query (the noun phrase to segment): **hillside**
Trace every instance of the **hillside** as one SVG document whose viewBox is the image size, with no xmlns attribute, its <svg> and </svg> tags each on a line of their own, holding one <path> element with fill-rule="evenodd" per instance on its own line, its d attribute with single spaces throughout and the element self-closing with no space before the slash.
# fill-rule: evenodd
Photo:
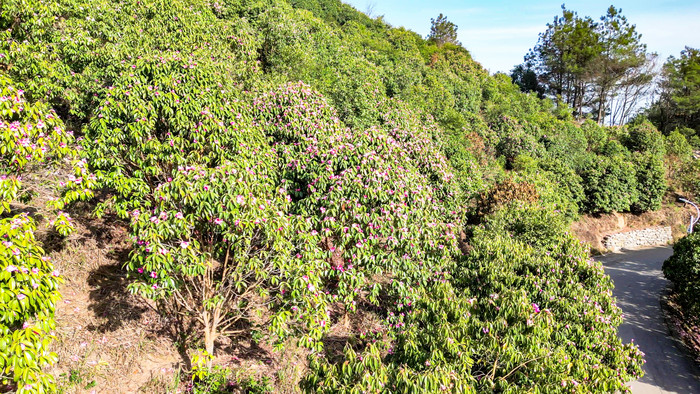
<svg viewBox="0 0 700 394">
<path fill-rule="evenodd" d="M 643 118 L 621 127 L 604 127 L 590 120 L 575 121 L 569 106 L 522 92 L 505 74 L 489 75 L 461 45 L 431 40 L 365 15 L 339 1 L 163 0 L 12 0 L 2 4 L 0 72 L 3 147 L 0 151 L 0 269 L 0 342 L 3 391 L 34 392 L 130 391 L 159 392 L 468 392 L 575 391 L 616 392 L 642 373 L 643 355 L 634 344 L 624 343 L 615 334 L 622 317 L 611 294 L 612 282 L 568 228 L 580 214 L 658 211 L 667 193 L 685 188 L 679 169 L 691 161 L 691 147 L 679 132 L 665 136 Z"/>
</svg>

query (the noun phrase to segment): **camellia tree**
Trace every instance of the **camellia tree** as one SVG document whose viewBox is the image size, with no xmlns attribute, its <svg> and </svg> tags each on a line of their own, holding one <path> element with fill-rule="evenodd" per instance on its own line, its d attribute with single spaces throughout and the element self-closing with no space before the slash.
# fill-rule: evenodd
<svg viewBox="0 0 700 394">
<path fill-rule="evenodd" d="M 134 73 L 124 76 L 110 91 L 87 130 L 87 150 L 100 187 L 114 190 L 114 197 L 102 204 L 101 210 L 111 210 L 130 222 L 134 248 L 126 267 L 133 281 L 130 290 L 167 304 L 199 323 L 207 355 L 212 357 L 216 338 L 238 332 L 240 320 L 249 317 L 253 309 L 287 306 L 275 316 L 274 325 L 281 328 L 290 317 L 309 323 L 309 338 L 319 339 L 324 326 L 317 324 L 325 310 L 312 269 L 314 262 L 303 250 L 315 244 L 306 241 L 308 222 L 288 213 L 291 198 L 279 174 L 277 156 L 251 118 L 251 110 L 236 97 L 236 89 L 216 83 L 226 71 L 215 62 L 196 64 L 190 59 L 173 55 L 140 60 L 134 66 Z"/>
<path fill-rule="evenodd" d="M 429 283 L 420 288 L 420 296 L 411 304 L 397 304 L 388 316 L 384 334 L 359 336 L 355 347 L 348 347 L 340 361 L 318 357 L 311 362 L 312 371 L 304 381 L 306 390 L 317 392 L 520 392 L 524 391 L 561 392 L 615 392 L 628 390 L 624 383 L 641 375 L 642 354 L 634 344 L 622 344 L 615 328 L 621 323 L 621 313 L 612 296 L 612 283 L 605 275 L 600 264 L 589 259 L 585 246 L 563 231 L 567 223 L 561 215 L 537 206 L 514 204 L 489 216 L 484 224 L 474 229 L 470 253 L 459 259 L 449 272 L 441 272 Z"/>
<path fill-rule="evenodd" d="M 50 258 L 46 256 L 35 236 L 36 223 L 32 217 L 11 205 L 27 193 L 22 184 L 21 175 L 33 165 L 76 154 L 71 145 L 73 138 L 53 111 L 41 103 L 32 104 L 26 101 L 21 90 L 16 88 L 6 76 L 0 76 L 0 383 L 16 385 L 18 392 L 53 392 L 55 388 L 52 377 L 41 370 L 56 361 L 56 355 L 48 350 L 55 324 L 54 313 L 59 295 L 58 286 L 61 282 L 59 272 L 53 268 Z M 71 231 L 70 215 L 59 211 L 53 223 L 60 234 L 66 235 Z M 59 207 L 66 201 L 89 197 L 91 192 L 82 188 L 74 188 L 69 198 L 54 202 L 54 206 Z M 84 183 L 74 176 L 70 182 L 74 185 L 81 183 L 89 189 L 91 180 L 85 179 Z M 76 166 L 76 174 L 81 175 L 81 168 Z"/>
<path fill-rule="evenodd" d="M 378 273 L 395 277 L 388 292 L 410 298 L 416 286 L 432 277 L 432 270 L 445 264 L 456 243 L 452 221 L 459 216 L 457 188 L 446 161 L 433 141 L 436 127 L 416 131 L 398 104 L 386 103 L 378 126 L 356 135 L 344 128 L 324 98 L 303 85 L 288 85 L 254 98 L 218 82 L 227 70 L 214 61 L 196 65 L 177 54 L 136 61 L 133 71 L 113 86 L 87 129 L 86 148 L 101 187 L 114 190 L 114 197 L 101 206 L 130 221 L 135 244 L 127 268 L 134 281 L 130 288 L 144 296 L 172 303 L 200 323 L 207 353 L 212 354 L 216 337 L 236 332 L 236 325 L 253 308 L 265 307 L 273 311 L 269 326 L 279 339 L 295 332 L 302 323 L 301 344 L 318 349 L 323 332 L 330 327 L 329 305 L 339 303 L 349 311 L 356 310 L 358 297 L 366 297 L 377 304 L 382 285 L 370 279 Z"/>
</svg>

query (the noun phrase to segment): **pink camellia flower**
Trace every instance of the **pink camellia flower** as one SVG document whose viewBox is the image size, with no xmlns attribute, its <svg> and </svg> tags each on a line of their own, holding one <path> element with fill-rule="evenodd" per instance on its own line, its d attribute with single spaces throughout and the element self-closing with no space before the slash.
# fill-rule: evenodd
<svg viewBox="0 0 700 394">
<path fill-rule="evenodd" d="M 37 290 L 35 289 L 39 288 L 39 284 L 35 282 L 33 282 L 32 285 L 33 289 Z"/>
<path fill-rule="evenodd" d="M 35 267 L 31 269 L 32 274 L 38 274 L 39 272 L 38 268 Z"/>
<path fill-rule="evenodd" d="M 25 329 L 27 329 L 30 325 L 30 323 L 26 321 L 23 324 L 22 328 Z"/>
<path fill-rule="evenodd" d="M 184 217 L 182 213 L 181 212 L 177 212 L 175 215 L 175 218 L 179 219 L 183 219 Z"/>
<path fill-rule="evenodd" d="M 180 245 L 182 249 L 186 249 L 189 245 L 189 242 L 186 241 L 182 241 L 180 244 Z"/>
<path fill-rule="evenodd" d="M 18 271 L 17 267 L 12 265 L 10 265 L 6 267 L 6 271 L 7 271 L 11 273 L 17 271 Z"/>
<path fill-rule="evenodd" d="M 150 276 L 153 278 L 157 278 L 157 273 L 153 271 L 153 272 L 150 273 Z"/>
<path fill-rule="evenodd" d="M 241 205 L 243 205 L 245 202 L 245 200 L 243 196 L 242 195 L 238 195 L 236 198 L 236 202 Z"/>
<path fill-rule="evenodd" d="M 159 251 L 160 254 L 162 255 L 166 255 L 168 254 L 168 250 L 164 248 L 160 248 Z"/>
<path fill-rule="evenodd" d="M 153 284 L 151 287 L 153 288 L 151 289 L 155 289 L 154 290 L 158 288 L 158 285 L 157 284 Z"/>
<path fill-rule="evenodd" d="M 225 222 L 221 219 L 219 218 L 215 218 L 217 219 L 214 219 L 214 223 L 218 225 L 221 225 Z"/>
<path fill-rule="evenodd" d="M 27 296 L 22 293 L 18 293 L 16 297 L 17 297 L 18 300 L 21 300 L 27 298 L 25 297 Z"/>
<path fill-rule="evenodd" d="M 311 284 L 308 284 L 307 289 L 308 287 L 308 290 L 313 292 L 314 290 L 315 292 L 315 286 Z"/>
<path fill-rule="evenodd" d="M 51 275 L 55 277 L 59 277 L 60 276 L 60 272 L 57 270 L 53 270 L 55 271 L 52 271 Z"/>
<path fill-rule="evenodd" d="M 144 272 L 144 268 L 142 267 L 141 267 L 137 269 L 138 273 L 142 273 Z"/>
<path fill-rule="evenodd" d="M 14 249 L 13 251 L 13 255 L 15 256 L 19 256 L 20 254 L 20 253 L 19 249 Z"/>
<path fill-rule="evenodd" d="M 540 308 L 539 308 L 538 304 L 534 303 L 532 303 L 532 306 L 535 312 L 535 313 L 539 313 L 540 312 Z"/>
</svg>

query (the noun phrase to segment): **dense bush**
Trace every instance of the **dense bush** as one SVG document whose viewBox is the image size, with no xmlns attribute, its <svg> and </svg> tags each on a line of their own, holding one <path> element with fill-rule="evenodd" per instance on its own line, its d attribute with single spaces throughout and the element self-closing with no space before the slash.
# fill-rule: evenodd
<svg viewBox="0 0 700 394">
<path fill-rule="evenodd" d="M 633 159 L 637 180 L 637 191 L 638 197 L 637 201 L 633 203 L 632 207 L 634 211 L 639 212 L 652 211 L 660 209 L 667 187 L 663 158 L 653 154 L 649 153 L 644 154 L 640 153 L 635 153 Z"/>
<path fill-rule="evenodd" d="M 663 272 L 666 278 L 671 281 L 675 290 L 679 296 L 679 300 L 689 313 L 687 314 L 694 319 L 700 319 L 700 233 L 692 233 L 676 242 L 673 247 L 673 255 L 663 263 Z"/>
<path fill-rule="evenodd" d="M 508 178 L 498 182 L 490 189 L 482 193 L 479 197 L 477 208 L 477 212 L 479 216 L 484 216 L 492 213 L 501 208 L 517 201 L 533 204 L 539 201 L 540 197 L 536 186 L 532 183 L 525 181 L 518 181 L 514 179 Z"/>
<path fill-rule="evenodd" d="M 680 161 L 684 161 L 692 157 L 693 150 L 691 146 L 685 136 L 677 130 L 673 130 L 667 137 L 666 142 L 666 151 L 669 156 L 679 159 Z"/>
<path fill-rule="evenodd" d="M 634 165 L 621 156 L 606 157 L 602 156 L 594 156 L 589 158 L 587 162 L 579 173 L 582 179 L 582 184 L 586 198 L 584 208 L 587 212 L 596 213 L 607 213 L 615 211 L 619 212 L 628 211 L 639 199 L 636 174 Z"/>
<path fill-rule="evenodd" d="M 0 65 L 34 101 L 49 103 L 55 113 L 42 105 L 30 123 L 59 126 L 59 117 L 78 131 L 85 154 L 57 207 L 101 190 L 97 213 L 113 212 L 129 227 L 133 248 L 125 267 L 132 290 L 197 321 L 205 344 L 204 359 L 210 360 L 218 336 L 233 334 L 257 311 L 279 347 L 292 335 L 312 351 L 312 371 L 304 383 L 306 389 L 333 392 L 355 389 L 369 391 L 572 391 L 614 391 L 639 373 L 639 353 L 613 336 L 620 312 L 612 305 L 609 281 L 564 229 L 576 213 L 655 209 L 664 188 L 656 133 L 644 124 L 621 130 L 571 122 L 571 108 L 519 92 L 506 75 L 490 76 L 461 45 L 435 45 L 418 35 L 364 15 L 337 0 L 136 1 L 26 0 L 5 3 L 1 17 Z M 350 333 L 343 364 L 321 352 L 328 331 L 340 315 L 364 309 L 383 318 L 383 329 L 373 333 Z M 39 147 L 4 127 L 2 158 L 11 171 L 24 164 L 28 152 L 10 152 L 5 146 Z M 10 279 L 24 275 L 4 243 L 7 265 L 2 274 Z M 6 177 L 1 190 L 4 202 L 16 198 L 17 178 Z M 16 109 L 2 114 L 6 124 L 22 116 Z M 30 313 L 51 317 L 53 303 Z M 476 218 L 480 225 L 465 232 L 466 218 Z M 67 217 L 58 216 L 57 229 L 66 224 Z M 38 377 L 40 364 L 30 366 Z"/>
<path fill-rule="evenodd" d="M 312 362 L 312 373 L 305 381 L 306 389 L 321 392 L 379 391 L 470 392 L 519 392 L 526 390 L 549 392 L 591 391 L 598 392 L 626 391 L 625 382 L 641 375 L 641 353 L 634 345 L 623 345 L 615 330 L 622 316 L 612 297 L 612 284 L 603 272 L 601 265 L 589 259 L 585 247 L 571 236 L 553 230 L 562 228 L 560 216 L 539 208 L 513 207 L 518 213 L 513 217 L 504 211 L 498 213 L 474 234 L 471 253 L 456 263 L 453 273 L 439 273 L 432 284 L 423 288 L 424 293 L 414 304 L 398 304 L 387 319 L 389 323 L 385 333 L 359 337 L 355 348 L 347 347 L 344 358 L 337 362 L 320 357 Z M 522 225 L 517 218 L 526 219 L 528 224 Z"/>
<path fill-rule="evenodd" d="M 624 140 L 626 147 L 632 152 L 636 152 L 647 153 L 655 155 L 662 156 L 665 154 L 665 145 L 664 137 L 649 121 L 643 121 L 629 126 L 628 134 Z"/>
</svg>

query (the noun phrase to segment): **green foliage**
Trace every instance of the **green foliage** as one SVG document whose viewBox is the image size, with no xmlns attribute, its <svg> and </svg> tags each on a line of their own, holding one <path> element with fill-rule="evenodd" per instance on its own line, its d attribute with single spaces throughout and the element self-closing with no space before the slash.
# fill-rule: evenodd
<svg viewBox="0 0 700 394">
<path fill-rule="evenodd" d="M 666 138 L 666 151 L 669 156 L 676 158 L 681 161 L 686 161 L 692 157 L 693 151 L 692 147 L 684 135 L 676 129 L 669 134 Z"/>
<path fill-rule="evenodd" d="M 601 265 L 589 259 L 584 246 L 570 236 L 554 229 L 562 229 L 561 219 L 546 209 L 520 206 L 513 218 L 509 213 L 499 212 L 473 233 L 471 253 L 456 263 L 454 273 L 439 273 L 434 284 L 424 287 L 425 292 L 414 304 L 398 304 L 388 317 L 390 323 L 389 339 L 380 334 L 361 336 L 353 348 L 347 347 L 343 358 L 336 362 L 321 358 L 312 359 L 312 373 L 304 381 L 305 389 L 316 392 L 390 391 L 405 392 L 519 392 L 526 390 L 553 392 L 569 392 L 575 390 L 602 392 L 625 391 L 625 382 L 641 375 L 641 352 L 635 346 L 622 344 L 615 329 L 622 316 L 612 297 L 612 284 L 603 272 Z"/>
<path fill-rule="evenodd" d="M 436 43 L 437 46 L 440 47 L 448 43 L 460 45 L 457 39 L 457 25 L 447 20 L 446 16 L 441 13 L 436 19 L 431 19 L 431 28 L 427 40 Z"/>
<path fill-rule="evenodd" d="M 569 223 L 562 214 L 548 207 L 540 207 L 536 205 L 528 205 L 521 202 L 505 206 L 487 218 L 484 224 L 484 231 L 494 234 L 508 234 L 516 240 L 537 249 L 546 250 L 557 243 L 568 230 Z"/>
<path fill-rule="evenodd" d="M 662 156 L 666 153 L 664 137 L 649 121 L 643 121 L 629 126 L 629 130 L 624 142 L 627 148 L 632 152 L 637 152 L 646 153 L 658 156 Z"/>
<path fill-rule="evenodd" d="M 232 334 L 259 313 L 269 318 L 254 327 L 282 347 L 291 335 L 311 351 L 311 371 L 303 383 L 307 391 L 551 392 L 624 390 L 620 383 L 639 374 L 640 356 L 635 347 L 621 344 L 613 334 L 620 319 L 609 292 L 610 282 L 564 229 L 579 211 L 653 209 L 662 192 L 656 134 L 649 128 L 633 129 L 628 138 L 621 130 L 571 122 L 573 109 L 522 92 L 506 74 L 490 76 L 453 37 L 457 27 L 442 18 L 449 43 L 430 39 L 366 16 L 337 0 L 123 1 L 58 0 L 45 2 L 10 1 L 3 9 L 0 65 L 36 103 L 3 115 L 8 122 L 30 113 L 28 123 L 63 127 L 59 117 L 80 132 L 83 152 L 73 157 L 74 172 L 55 208 L 92 196 L 92 189 L 101 190 L 97 213 L 114 212 L 129 228 L 133 249 L 126 264 L 130 290 L 190 317 L 199 327 L 206 353 L 212 355 L 217 337 Z M 43 152 L 38 127 L 23 128 L 31 145 L 3 127 L 1 161 L 5 173 L 55 154 L 69 155 L 70 136 Z M 352 313 L 374 311 L 384 322 L 372 333 L 351 332 L 343 357 L 322 353 L 324 340 L 338 313 Z M 228 372 L 212 367 L 212 357 L 200 358 L 192 390 L 230 391 Z M 0 193 L 3 203 L 26 195 L 15 175 L 2 178 Z M 476 211 L 480 223 L 457 248 L 468 214 Z M 70 231 L 70 216 L 60 212 L 51 220 L 59 233 Z M 249 381 L 235 389 L 271 392 L 267 381 Z M 49 325 L 53 306 L 47 304 L 30 313 L 45 314 Z M 23 231 L 28 250 L 40 257 L 33 238 Z M 38 259 L 37 270 L 50 272 L 49 262 Z M 33 225 L 22 215 L 18 224 L 20 231 Z M 655 191 L 647 200 L 636 196 L 647 189 Z M 26 274 L 10 268 L 13 278 Z"/>
<path fill-rule="evenodd" d="M 202 364 L 199 369 L 193 373 L 191 382 L 189 382 L 185 389 L 187 394 L 220 394 L 231 393 L 236 385 L 230 379 L 231 370 L 217 366 L 216 366 L 209 372 Z"/>
<path fill-rule="evenodd" d="M 681 165 L 675 179 L 680 185 L 683 191 L 691 194 L 695 196 L 700 196 L 700 178 L 698 174 L 700 170 L 700 161 L 696 160 L 691 160 Z"/>
<path fill-rule="evenodd" d="M 628 211 L 639 199 L 639 192 L 635 168 L 624 156 L 615 155 L 611 157 L 599 156 L 590 157 L 579 173 L 586 198 L 584 208 L 585 212 L 595 213 L 599 212 L 603 213 Z"/>
<path fill-rule="evenodd" d="M 696 233 L 692 233 L 676 242 L 673 247 L 673 255 L 663 263 L 663 272 L 667 279 L 671 281 L 675 290 L 679 296 L 680 301 L 692 319 L 696 319 L 700 318 L 700 234 Z"/>
<path fill-rule="evenodd" d="M 54 337 L 51 333 L 55 326 L 54 313 L 59 296 L 58 287 L 62 280 L 34 236 L 36 224 L 27 212 L 17 213 L 12 211 L 10 204 L 25 192 L 22 187 L 21 174 L 32 164 L 45 163 L 75 152 L 69 146 L 73 139 L 54 112 L 41 103 L 31 104 L 26 101 L 22 92 L 4 74 L 0 79 L 0 140 L 2 144 L 0 151 L 0 268 L 0 381 L 3 385 L 10 384 L 16 385 L 18 392 L 51 392 L 56 389 L 53 378 L 41 370 L 56 361 L 56 355 L 47 348 Z M 61 234 L 68 234 L 71 228 L 68 214 L 60 213 L 55 226 Z"/>
<path fill-rule="evenodd" d="M 665 176 L 664 163 L 662 158 L 650 153 L 645 154 L 635 154 L 633 158 L 637 180 L 637 191 L 638 199 L 633 205 L 633 210 L 639 212 L 652 211 L 660 209 L 667 187 Z"/>
<path fill-rule="evenodd" d="M 580 210 L 585 202 L 586 198 L 582 184 L 583 180 L 574 170 L 567 166 L 561 165 L 561 162 L 554 160 L 542 160 L 538 162 L 538 167 L 544 171 L 544 176 L 554 185 L 558 185 L 558 192 L 564 201 L 568 201 L 577 206 L 576 211 Z"/>
<path fill-rule="evenodd" d="M 677 128 L 687 128 L 691 133 L 685 135 L 690 141 L 692 136 L 700 132 L 700 49 L 686 47 L 680 54 L 678 58 L 671 56 L 664 65 L 663 72 L 663 80 L 661 84 L 661 93 L 658 100 L 647 111 L 647 116 L 658 128 L 666 134 Z M 690 142 L 697 146 L 694 140 Z"/>
<path fill-rule="evenodd" d="M 540 98 L 544 97 L 544 88 L 540 85 L 535 71 L 528 67 L 521 65 L 517 65 L 511 72 L 510 76 L 514 84 L 515 84 L 524 92 L 534 92 Z"/>
</svg>

